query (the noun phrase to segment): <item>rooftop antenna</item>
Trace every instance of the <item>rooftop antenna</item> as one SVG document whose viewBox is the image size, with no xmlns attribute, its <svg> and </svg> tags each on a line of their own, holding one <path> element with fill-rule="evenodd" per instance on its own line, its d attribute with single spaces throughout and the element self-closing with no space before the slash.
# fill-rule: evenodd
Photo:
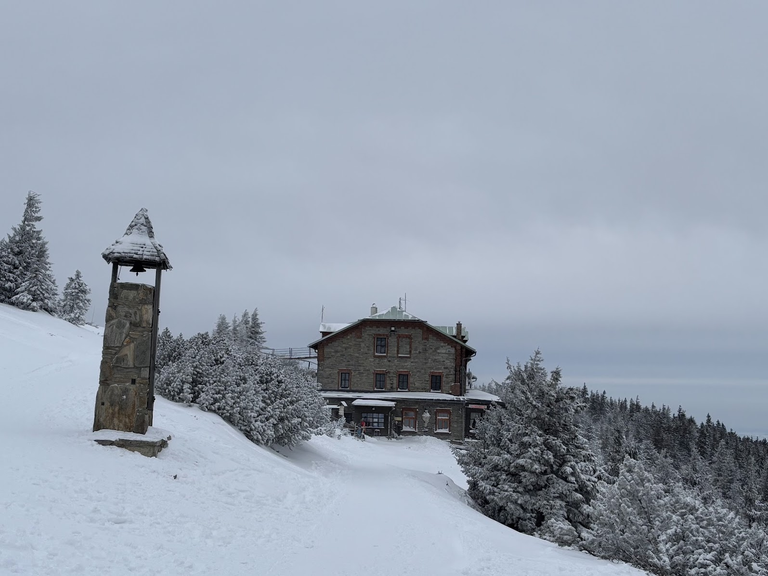
<svg viewBox="0 0 768 576">
<path fill-rule="evenodd" d="M 325 322 L 324 321 L 324 305 L 322 305 L 321 310 L 321 323 Z"/>
</svg>

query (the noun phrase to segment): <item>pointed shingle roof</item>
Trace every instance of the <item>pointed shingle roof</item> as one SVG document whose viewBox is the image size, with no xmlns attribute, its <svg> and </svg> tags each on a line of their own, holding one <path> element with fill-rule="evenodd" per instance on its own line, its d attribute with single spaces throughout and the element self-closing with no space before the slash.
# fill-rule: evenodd
<svg viewBox="0 0 768 576">
<path fill-rule="evenodd" d="M 123 236 L 102 252 L 102 257 L 109 263 L 116 263 L 123 266 L 138 264 L 151 268 L 161 268 L 168 271 L 172 268 L 162 246 L 155 239 L 152 225 L 147 213 L 147 208 L 142 208 L 135 216 Z"/>
</svg>

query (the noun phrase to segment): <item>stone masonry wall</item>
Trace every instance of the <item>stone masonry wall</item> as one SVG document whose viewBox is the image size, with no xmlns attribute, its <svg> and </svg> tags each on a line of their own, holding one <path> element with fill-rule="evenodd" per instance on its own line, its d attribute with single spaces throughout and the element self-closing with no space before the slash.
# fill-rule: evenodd
<svg viewBox="0 0 768 576">
<path fill-rule="evenodd" d="M 409 392 L 430 392 L 430 375 L 434 373 L 442 374 L 442 392 L 449 393 L 456 377 L 457 345 L 447 342 L 425 325 L 415 322 L 383 321 L 379 322 L 367 322 L 322 345 L 318 351 L 319 357 L 318 380 L 323 390 L 338 390 L 339 371 L 350 371 L 350 391 L 374 392 L 374 373 L 382 370 L 386 375 L 385 392 L 397 391 L 397 374 L 406 371 L 409 375 Z M 411 356 L 398 355 L 398 337 L 410 336 L 411 346 Z M 385 336 L 388 342 L 386 355 L 375 355 L 375 336 Z M 395 332 L 390 332 L 390 326 L 396 326 Z"/>
<path fill-rule="evenodd" d="M 145 434 L 152 422 L 152 415 L 147 409 L 151 348 L 154 288 L 148 285 L 118 282 L 111 284 L 105 322 L 102 359 L 100 367 L 99 387 L 97 392 L 93 430 L 108 429 Z"/>
</svg>

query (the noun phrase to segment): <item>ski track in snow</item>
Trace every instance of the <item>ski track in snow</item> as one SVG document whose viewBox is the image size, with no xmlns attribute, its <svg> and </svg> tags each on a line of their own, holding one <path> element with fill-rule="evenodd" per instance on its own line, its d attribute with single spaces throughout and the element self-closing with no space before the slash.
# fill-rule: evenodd
<svg viewBox="0 0 768 576">
<path fill-rule="evenodd" d="M 466 481 L 445 442 L 429 438 L 390 440 L 318 437 L 293 449 L 272 450 L 256 446 L 215 415 L 158 398 L 154 422 L 174 437 L 158 458 L 148 458 L 116 448 L 93 443 L 91 429 L 102 338 L 89 329 L 77 328 L 43 314 L 26 313 L 0 304 L 0 383 L 5 400 L 0 406 L 0 574 L 51 575 L 210 575 L 276 575 L 394 573 L 405 575 L 518 576 L 577 575 L 615 576 L 644 574 L 627 566 L 602 561 L 511 531 L 471 509 L 465 498 Z"/>
</svg>

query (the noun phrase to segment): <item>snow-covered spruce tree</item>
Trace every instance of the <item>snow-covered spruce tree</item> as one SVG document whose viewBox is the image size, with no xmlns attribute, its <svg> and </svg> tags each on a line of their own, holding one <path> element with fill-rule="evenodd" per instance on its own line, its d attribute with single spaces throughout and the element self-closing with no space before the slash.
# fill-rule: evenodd
<svg viewBox="0 0 768 576">
<path fill-rule="evenodd" d="M 12 254 L 8 239 L 2 238 L 0 241 L 0 303 L 8 303 L 15 292 L 15 287 L 19 284 L 18 279 L 18 265 Z"/>
<path fill-rule="evenodd" d="M 175 338 L 167 327 L 158 335 L 157 348 L 155 362 L 156 373 L 160 373 L 166 366 L 179 360 L 185 354 L 187 343 L 182 334 L 180 334 Z"/>
<path fill-rule="evenodd" d="M 217 322 L 214 328 L 212 335 L 214 337 L 225 337 L 231 340 L 232 334 L 232 328 L 229 322 L 224 314 L 221 314 L 218 318 Z"/>
<path fill-rule="evenodd" d="M 309 439 L 314 432 L 327 423 L 329 417 L 324 409 L 325 402 L 319 394 L 317 382 L 308 371 L 300 369 L 294 362 L 285 363 L 272 356 L 261 354 L 262 374 L 272 374 L 271 379 L 262 380 L 266 385 L 264 389 L 265 402 L 270 412 L 270 422 L 272 422 L 276 443 L 289 447 Z"/>
<path fill-rule="evenodd" d="M 236 335 L 236 340 L 239 345 L 246 345 L 248 340 L 248 336 L 250 329 L 251 322 L 250 317 L 249 310 L 245 309 L 240 317 L 239 322 L 238 331 Z"/>
<path fill-rule="evenodd" d="M 57 286 L 51 271 L 47 243 L 37 225 L 43 218 L 40 214 L 41 206 L 39 195 L 30 191 L 27 195 L 22 220 L 19 225 L 12 228 L 0 253 L 2 260 L 0 267 L 0 299 L 22 309 L 35 311 L 43 310 L 52 314 L 56 312 L 57 304 Z"/>
<path fill-rule="evenodd" d="M 159 370 L 156 379 L 156 392 L 169 400 L 189 404 L 196 403 L 201 393 L 211 380 L 213 363 L 211 338 L 207 332 L 192 336 L 185 344 L 183 350 L 175 361 L 170 361 Z"/>
<path fill-rule="evenodd" d="M 68 278 L 68 281 L 64 288 L 62 297 L 59 304 L 59 316 L 63 319 L 69 322 L 77 325 L 81 325 L 85 324 L 85 318 L 91 303 L 89 296 L 91 290 L 83 280 L 80 270 L 76 270 L 75 275 Z"/>
<path fill-rule="evenodd" d="M 603 558 L 622 561 L 660 575 L 665 566 L 665 560 L 659 539 L 661 534 L 670 527 L 670 518 L 666 508 L 666 496 L 663 488 L 645 468 L 642 463 L 627 456 L 621 465 L 617 481 L 604 489 L 594 503 L 594 524 L 592 534 L 586 547 L 595 554 Z"/>
<path fill-rule="evenodd" d="M 327 414 L 315 380 L 309 372 L 273 357 L 265 355 L 252 343 L 238 344 L 228 331 L 223 331 L 211 337 L 206 333 L 198 334 L 177 349 L 170 332 L 163 331 L 158 340 L 158 357 L 161 361 L 156 384 L 158 393 L 170 400 L 191 404 L 196 403 L 201 409 L 216 413 L 240 430 L 253 442 L 264 445 L 275 443 L 292 446 L 316 433 L 327 424 Z"/>
<path fill-rule="evenodd" d="M 264 331 L 263 323 L 259 318 L 258 309 L 254 309 L 251 315 L 247 333 L 247 338 L 250 343 L 259 349 L 263 348 L 266 344 L 265 329 Z"/>
<path fill-rule="evenodd" d="M 561 374 L 558 368 L 549 373 L 544 367 L 541 353 L 537 350 L 524 366 L 508 364 L 509 375 L 496 390 L 504 405 L 491 407 L 476 431 L 477 441 L 466 450 L 457 454 L 458 460 L 468 478 L 469 494 L 487 515 L 521 532 L 537 535 L 564 545 L 572 545 L 580 539 L 591 522 L 591 503 L 597 492 L 597 481 L 595 477 L 595 457 L 577 428 L 574 418 L 580 407 L 578 390 L 560 386 Z"/>
</svg>

